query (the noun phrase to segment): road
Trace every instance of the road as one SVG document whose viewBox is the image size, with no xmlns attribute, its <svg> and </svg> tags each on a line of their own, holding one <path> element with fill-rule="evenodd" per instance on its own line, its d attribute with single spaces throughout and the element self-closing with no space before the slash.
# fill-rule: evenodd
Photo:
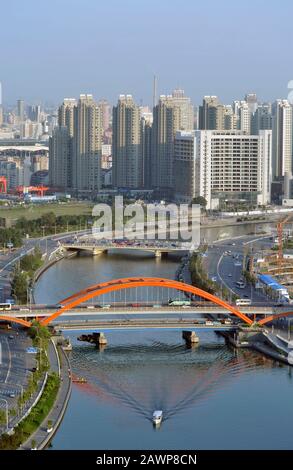
<svg viewBox="0 0 293 470">
<path fill-rule="evenodd" d="M 239 298 L 247 298 L 251 299 L 252 303 L 256 305 L 262 303 L 272 307 L 276 302 L 266 296 L 264 293 L 250 285 L 248 285 L 243 289 L 236 286 L 236 282 L 239 281 L 242 275 L 244 250 L 253 246 L 254 251 L 260 251 L 270 247 L 272 243 L 269 239 L 270 235 L 265 237 L 262 235 L 258 237 L 254 236 L 245 236 L 217 243 L 209 247 L 204 259 L 204 265 L 208 273 L 209 277 L 222 286 L 228 288 L 232 294 L 236 294 Z"/>
<path fill-rule="evenodd" d="M 27 348 L 32 345 L 31 341 L 21 329 L 16 328 L 11 330 L 0 330 L 0 408 L 5 411 L 7 402 L 9 409 L 16 409 L 18 397 L 21 395 L 27 384 L 28 379 L 31 373 L 31 369 L 35 366 L 35 356 L 26 352 Z"/>
</svg>

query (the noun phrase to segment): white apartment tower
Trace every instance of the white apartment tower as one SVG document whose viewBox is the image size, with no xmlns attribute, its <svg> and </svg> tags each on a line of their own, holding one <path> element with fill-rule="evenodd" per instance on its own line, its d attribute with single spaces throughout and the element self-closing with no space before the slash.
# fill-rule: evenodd
<svg viewBox="0 0 293 470">
<path fill-rule="evenodd" d="M 273 178 L 279 178 L 285 176 L 285 173 L 292 174 L 292 107 L 288 100 L 278 100 L 273 104 L 272 111 L 273 144 Z"/>
</svg>

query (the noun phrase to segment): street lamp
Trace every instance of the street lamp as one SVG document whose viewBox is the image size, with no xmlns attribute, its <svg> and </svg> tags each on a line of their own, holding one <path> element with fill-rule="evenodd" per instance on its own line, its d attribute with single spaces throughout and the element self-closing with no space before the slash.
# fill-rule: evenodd
<svg viewBox="0 0 293 470">
<path fill-rule="evenodd" d="M 8 407 L 8 403 L 6 399 L 2 398 L 0 398 L 0 401 L 3 401 L 5 403 L 6 407 L 6 432 L 7 432 L 9 428 Z"/>
</svg>

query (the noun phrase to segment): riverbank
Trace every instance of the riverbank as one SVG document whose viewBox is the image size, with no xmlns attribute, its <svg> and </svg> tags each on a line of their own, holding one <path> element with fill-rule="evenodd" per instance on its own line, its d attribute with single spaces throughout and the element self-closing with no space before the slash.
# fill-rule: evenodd
<svg viewBox="0 0 293 470">
<path fill-rule="evenodd" d="M 62 347 L 56 346 L 52 339 L 51 356 L 50 360 L 51 366 L 51 371 L 58 375 L 60 381 L 59 384 L 59 388 L 54 403 L 49 412 L 43 420 L 36 431 L 21 445 L 20 450 L 30 450 L 32 447 L 32 443 L 34 443 L 34 448 L 41 450 L 47 447 L 57 430 L 64 416 L 68 403 L 70 399 L 72 382 L 71 379 L 71 368 L 69 360 L 66 354 L 63 350 Z M 48 434 L 48 422 L 50 422 L 51 431 Z"/>
</svg>

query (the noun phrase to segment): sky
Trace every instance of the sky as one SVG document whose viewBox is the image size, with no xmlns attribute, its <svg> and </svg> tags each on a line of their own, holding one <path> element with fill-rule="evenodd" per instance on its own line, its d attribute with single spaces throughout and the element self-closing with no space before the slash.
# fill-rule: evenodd
<svg viewBox="0 0 293 470">
<path fill-rule="evenodd" d="M 152 85 L 154 73 L 158 78 L 158 94 L 167 94 L 177 87 L 183 88 L 196 104 L 200 103 L 204 95 L 217 94 L 223 103 L 230 103 L 235 99 L 241 99 L 248 92 L 256 92 L 261 101 L 288 97 L 288 82 L 293 79 L 292 47 L 293 43 L 293 0 L 247 0 L 240 2 L 233 0 L 105 0 L 50 0 L 46 2 L 38 0 L 0 0 L 0 80 L 2 84 L 4 104 L 14 104 L 19 97 L 28 103 L 51 102 L 57 104 L 65 97 L 78 97 L 80 93 L 92 93 L 96 99 L 105 98 L 114 104 L 121 93 L 132 94 L 138 103 L 152 104 Z"/>
</svg>

